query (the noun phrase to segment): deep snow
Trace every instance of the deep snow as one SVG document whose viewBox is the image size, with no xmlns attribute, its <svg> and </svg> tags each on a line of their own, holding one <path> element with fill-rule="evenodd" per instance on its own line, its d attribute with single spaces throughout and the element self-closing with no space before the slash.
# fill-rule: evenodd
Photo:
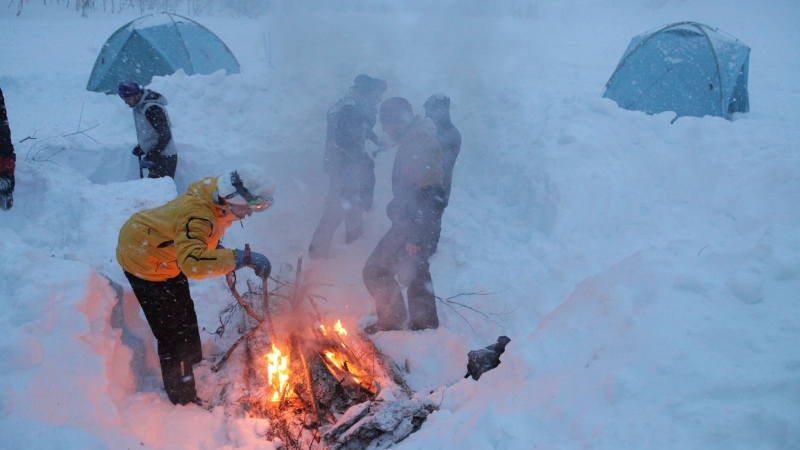
<svg viewBox="0 0 800 450">
<path fill-rule="evenodd" d="M 289 274 L 298 254 L 305 251 L 320 214 L 327 181 L 321 169 L 325 111 L 361 72 L 388 80 L 388 96 L 407 96 L 418 113 L 427 95 L 443 91 L 452 97 L 452 116 L 464 139 L 439 250 L 431 264 L 436 295 L 462 303 L 469 308 L 439 304 L 440 327 L 437 331 L 384 333 L 374 338 L 379 346 L 409 370 L 408 383 L 419 392 L 432 391 L 441 406 L 401 448 L 800 449 L 800 233 L 800 135 L 800 5 L 795 0 L 707 2 L 623 0 L 603 5 L 584 0 L 562 2 L 530 2 L 530 17 L 398 13 L 385 14 L 297 11 L 250 19 L 193 17 L 219 35 L 241 62 L 243 74 L 159 77 L 149 86 L 165 95 L 181 160 L 177 180 L 140 180 L 130 149 L 136 144 L 131 111 L 117 98 L 84 90 L 97 53 L 111 33 L 135 17 L 132 13 L 80 15 L 59 5 L 26 5 L 22 15 L 0 8 L 0 78 L 18 159 L 15 208 L 0 214 L 0 420 L 1 448 L 193 448 L 270 449 L 266 421 L 225 416 L 222 410 L 172 406 L 161 388 L 153 340 L 113 256 L 119 227 L 136 210 L 164 204 L 200 176 L 217 175 L 245 161 L 261 164 L 278 182 L 275 206 L 229 229 L 224 242 L 229 248 L 249 244 L 270 257 L 278 273 Z M 750 46 L 750 112 L 732 120 L 648 115 L 621 109 L 599 94 L 631 37 L 656 26 L 688 19 L 721 28 Z M 355 328 L 370 322 L 374 306 L 359 276 L 367 256 L 389 225 L 382 208 L 388 201 L 392 153 L 379 155 L 376 208 L 365 216 L 366 235 L 348 247 L 337 234 L 331 261 L 305 261 L 324 314 Z M 201 327 L 213 332 L 231 299 L 221 278 L 191 283 Z M 477 381 L 464 378 L 467 351 L 493 343 L 500 333 L 512 338 L 500 366 Z M 228 346 L 204 332 L 204 357 L 214 362 Z M 198 369 L 200 393 L 208 392 L 208 365 Z M 115 283 L 125 288 L 120 307 Z"/>
</svg>

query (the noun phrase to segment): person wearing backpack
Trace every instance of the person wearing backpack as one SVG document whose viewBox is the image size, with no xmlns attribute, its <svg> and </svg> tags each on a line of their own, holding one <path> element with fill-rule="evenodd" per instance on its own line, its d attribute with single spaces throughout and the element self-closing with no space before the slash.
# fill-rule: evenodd
<svg viewBox="0 0 800 450">
<path fill-rule="evenodd" d="M 139 158 L 140 169 L 148 169 L 148 178 L 159 178 L 168 176 L 174 179 L 178 161 L 177 148 L 172 137 L 170 120 L 165 108 L 168 103 L 165 97 L 154 91 L 144 88 L 133 80 L 124 80 L 118 84 L 118 94 L 125 103 L 133 109 L 133 113 L 137 136 L 138 145 L 132 151 L 133 155 Z"/>
</svg>

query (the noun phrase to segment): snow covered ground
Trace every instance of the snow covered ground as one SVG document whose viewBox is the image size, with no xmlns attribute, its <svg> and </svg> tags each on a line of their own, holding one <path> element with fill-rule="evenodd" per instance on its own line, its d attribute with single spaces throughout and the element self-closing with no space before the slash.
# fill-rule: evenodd
<svg viewBox="0 0 800 450">
<path fill-rule="evenodd" d="M 80 15 L 60 5 L 27 5 L 19 18 L 14 8 L 0 8 L 0 78 L 18 159 L 14 209 L 0 213 L 0 447 L 11 449 L 213 449 L 271 449 L 265 421 L 225 416 L 223 410 L 171 405 L 162 389 L 152 338 L 114 256 L 118 229 L 133 211 L 164 204 L 197 178 L 218 174 L 247 160 L 261 165 L 277 179 L 276 206 L 229 229 L 224 241 L 229 248 L 250 244 L 286 273 L 306 247 L 321 213 L 327 181 L 321 166 L 326 111 L 360 72 L 386 79 L 388 96 L 406 96 L 419 113 L 428 95 L 441 91 L 452 97 L 452 117 L 464 137 L 449 208 L 445 211 L 442 242 L 431 264 L 436 295 L 454 300 L 468 307 L 439 303 L 440 329 L 383 333 L 374 338 L 379 347 L 410 369 L 407 379 L 415 391 L 434 391 L 441 408 L 398 448 L 800 449 L 800 131 L 800 3 L 793 0 L 755 1 L 622 0 L 606 4 L 584 0 L 530 2 L 526 19 L 501 16 L 344 13 L 298 11 L 253 19 L 195 17 L 224 40 L 242 64 L 242 75 L 157 77 L 150 87 L 166 96 L 180 158 L 177 180 L 140 180 L 130 149 L 136 144 L 131 111 L 117 98 L 84 90 L 99 49 L 112 32 L 136 16 L 132 13 Z M 688 19 L 721 28 L 750 46 L 750 111 L 733 119 L 681 117 L 626 111 L 599 95 L 631 37 L 654 27 Z M 390 224 L 385 217 L 392 153 L 377 158 L 378 183 L 375 209 L 366 215 L 365 237 L 346 247 L 341 229 L 330 260 L 306 262 L 324 314 L 355 328 L 369 324 L 375 309 L 359 275 L 365 259 Z M 222 279 L 191 282 L 208 360 L 214 361 L 228 348 L 211 335 L 231 298 Z M 500 366 L 476 381 L 464 378 L 467 351 L 493 343 L 500 334 L 512 338 Z"/>
</svg>

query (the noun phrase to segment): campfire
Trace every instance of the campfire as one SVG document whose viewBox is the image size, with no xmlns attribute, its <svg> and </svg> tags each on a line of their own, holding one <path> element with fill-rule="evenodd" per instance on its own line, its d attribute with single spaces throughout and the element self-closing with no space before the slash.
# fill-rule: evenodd
<svg viewBox="0 0 800 450">
<path fill-rule="evenodd" d="M 234 278 L 228 278 L 232 293 L 244 311 L 240 328 L 241 336 L 213 368 L 215 372 L 220 370 L 227 359 L 233 357 L 242 359 L 245 370 L 226 385 L 222 390 L 220 401 L 230 413 L 268 419 L 270 423 L 267 439 L 282 442 L 285 448 L 351 449 L 368 447 L 383 448 L 401 440 L 417 430 L 436 406 L 426 398 L 416 398 L 405 382 L 397 365 L 378 350 L 370 339 L 364 334 L 347 330 L 340 319 L 328 320 L 322 317 L 312 296 L 308 295 L 299 281 L 303 260 L 299 258 L 293 285 L 282 281 L 274 292 L 269 292 L 265 283 L 260 289 L 249 286 L 244 298 L 236 291 Z M 285 308 L 276 314 L 293 318 L 278 321 L 281 325 L 280 330 L 273 327 L 272 310 L 280 310 L 280 306 Z M 283 293 L 288 288 L 293 288 L 290 295 Z"/>
</svg>

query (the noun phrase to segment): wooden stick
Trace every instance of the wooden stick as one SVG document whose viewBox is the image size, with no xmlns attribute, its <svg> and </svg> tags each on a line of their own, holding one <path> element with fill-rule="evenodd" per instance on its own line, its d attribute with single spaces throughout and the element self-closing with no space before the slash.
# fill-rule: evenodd
<svg viewBox="0 0 800 450">
<path fill-rule="evenodd" d="M 303 295 L 303 291 L 301 288 L 301 281 L 302 263 L 303 255 L 301 252 L 298 257 L 296 274 L 295 283 L 295 288 L 294 295 L 290 303 L 292 307 L 295 312 L 299 307 L 299 305 L 302 300 Z"/>
<path fill-rule="evenodd" d="M 230 348 L 221 359 L 218 363 L 212 366 L 212 371 L 217 372 L 230 356 L 232 353 L 240 343 L 248 339 L 262 326 L 267 322 L 261 321 L 250 331 L 246 334 L 242 335 Z"/>
<path fill-rule="evenodd" d="M 247 302 L 243 299 L 236 289 L 235 285 L 234 276 L 234 272 L 229 272 L 226 276 L 227 283 L 232 294 L 237 301 L 252 318 L 258 322 L 262 322 L 265 320 L 254 312 Z"/>
<path fill-rule="evenodd" d="M 263 306 L 265 319 L 267 322 L 269 328 L 268 335 L 270 342 L 273 342 L 275 334 L 275 329 L 272 321 L 271 314 L 269 308 L 269 297 L 268 284 L 268 280 L 266 277 L 262 279 L 262 284 Z"/>
<path fill-rule="evenodd" d="M 315 418 L 315 430 L 317 430 L 320 423 L 320 419 L 317 402 L 312 383 L 312 380 L 309 368 L 304 353 L 304 349 L 293 334 L 292 338 L 300 356 L 303 367 L 311 401 L 312 410 Z"/>
</svg>

